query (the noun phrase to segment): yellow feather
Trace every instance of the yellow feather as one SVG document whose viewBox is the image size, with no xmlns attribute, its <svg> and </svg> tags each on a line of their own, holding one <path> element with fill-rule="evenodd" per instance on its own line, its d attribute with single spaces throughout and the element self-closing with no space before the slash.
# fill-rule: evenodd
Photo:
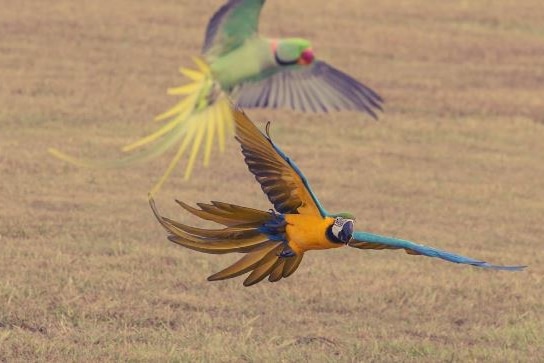
<svg viewBox="0 0 544 363">
<path fill-rule="evenodd" d="M 158 130 L 151 134 L 123 147 L 122 150 L 124 152 L 128 152 L 133 150 L 137 148 L 150 143 L 156 140 L 167 133 L 173 129 L 183 121 L 185 120 L 187 114 L 183 114 L 173 120 L 162 127 Z"/>
<path fill-rule="evenodd" d="M 48 148 L 48 152 L 57 158 L 64 161 L 80 167 L 92 167 L 92 164 L 90 164 L 84 160 L 81 160 L 70 156 L 62 152 L 55 148 Z"/>
<path fill-rule="evenodd" d="M 273 270 L 279 259 L 277 255 L 282 250 L 281 242 L 274 250 L 261 260 L 257 266 L 250 274 L 243 283 L 245 287 L 246 286 L 250 286 L 259 282 L 267 276 Z"/>
<path fill-rule="evenodd" d="M 204 157 L 204 166 L 208 166 L 213 145 L 213 141 L 215 128 L 215 124 L 219 121 L 220 123 L 220 110 L 214 107 L 210 110 L 208 119 L 207 124 L 207 134 L 205 150 Z"/>
<path fill-rule="evenodd" d="M 214 281 L 226 279 L 235 277 L 246 273 L 257 266 L 260 262 L 263 259 L 273 250 L 277 249 L 277 243 L 271 243 L 260 246 L 253 251 L 249 253 L 232 265 L 208 277 L 208 281 Z"/>
<path fill-rule="evenodd" d="M 225 97 L 222 100 L 222 108 L 223 118 L 225 121 L 226 126 L 227 124 L 227 131 L 229 135 L 233 135 L 235 132 L 235 127 L 234 120 L 232 112 L 232 106 L 229 100 Z"/>
<path fill-rule="evenodd" d="M 303 257 L 303 253 L 300 253 L 295 256 L 291 257 L 288 261 L 286 261 L 283 272 L 283 274 L 282 274 L 284 278 L 288 277 L 296 271 L 301 262 Z"/>
<path fill-rule="evenodd" d="M 167 94 L 172 95 L 189 95 L 200 90 L 202 88 L 202 84 L 198 82 L 194 82 L 196 83 L 191 83 L 183 86 L 170 88 L 167 90 Z"/>
<path fill-rule="evenodd" d="M 285 258 L 280 258 L 280 259 L 277 263 L 272 271 L 270 272 L 269 279 L 270 282 L 275 282 L 280 280 L 283 276 L 283 270 L 287 259 Z M 294 257 L 289 257 L 292 258 Z"/>
<path fill-rule="evenodd" d="M 187 97 L 181 101 L 173 107 L 167 111 L 155 117 L 155 121 L 160 121 L 166 119 L 175 115 L 180 114 L 175 118 L 178 119 L 183 115 L 186 117 L 194 108 L 200 93 L 196 92 L 192 95 Z"/>
<path fill-rule="evenodd" d="M 192 57 L 193 60 L 199 69 L 202 73 L 210 73 L 210 68 L 207 63 L 204 62 L 201 58 L 197 57 Z"/>
<path fill-rule="evenodd" d="M 172 172 L 174 168 L 179 161 L 183 155 L 191 140 L 195 131 L 195 127 L 190 127 L 178 151 L 170 163 L 167 169 L 163 174 L 159 180 L 154 186 L 151 190 L 149 194 L 152 196 L 158 191 L 169 176 Z"/>
<path fill-rule="evenodd" d="M 204 73 L 198 71 L 183 67 L 180 67 L 180 73 L 181 73 L 192 80 L 196 82 L 201 81 L 204 79 L 205 75 Z"/>
<path fill-rule="evenodd" d="M 192 149 L 189 161 L 186 167 L 184 179 L 188 180 L 189 179 L 197 156 L 200 148 L 206 127 L 205 121 L 199 116 L 198 119 L 197 125 L 192 126 L 199 131 L 198 132 L 194 140 Z M 208 115 L 208 112 L 203 113 Z"/>
<path fill-rule="evenodd" d="M 225 119 L 226 118 L 222 117 L 218 120 L 217 125 L 218 136 L 219 146 L 220 152 L 224 152 L 225 148 L 225 127 L 224 122 L 225 124 Z"/>
</svg>

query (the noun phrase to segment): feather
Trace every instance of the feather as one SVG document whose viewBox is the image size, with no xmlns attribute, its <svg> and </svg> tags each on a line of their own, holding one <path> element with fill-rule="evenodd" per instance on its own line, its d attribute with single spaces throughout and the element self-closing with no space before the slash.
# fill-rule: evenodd
<svg viewBox="0 0 544 363">
<path fill-rule="evenodd" d="M 366 249 L 404 249 L 410 254 L 417 254 L 432 257 L 436 257 L 451 262 L 463 264 L 468 264 L 477 267 L 500 270 L 519 271 L 527 266 L 507 266 L 495 265 L 479 260 L 463 256 L 405 240 L 382 236 L 365 232 L 354 232 L 352 241 L 348 245 L 352 247 Z"/>
<path fill-rule="evenodd" d="M 203 60 L 195 58 L 197 70 L 183 68 L 181 72 L 194 81 L 187 85 L 169 90 L 173 93 L 187 96 L 169 110 L 156 117 L 157 121 L 172 118 L 170 121 L 152 133 L 121 148 L 126 153 L 145 146 L 144 150 L 117 159 L 105 160 L 95 160 L 81 159 L 70 156 L 54 148 L 48 150 L 53 156 L 77 166 L 98 169 L 117 168 L 129 166 L 145 162 L 160 156 L 178 143 L 178 149 L 167 168 L 150 191 L 152 195 L 158 192 L 183 157 L 187 148 L 191 146 L 189 156 L 184 175 L 185 180 L 190 177 L 200 150 L 204 148 L 203 164 L 208 166 L 215 135 L 216 128 L 220 151 L 224 150 L 226 134 L 233 134 L 233 119 L 230 102 L 226 94 L 218 90 L 213 80 L 210 68 Z"/>
<path fill-rule="evenodd" d="M 299 266 L 301 262 L 303 257 L 303 253 L 299 253 L 292 257 L 288 258 L 284 266 L 284 267 L 282 275 L 284 278 L 288 277 L 294 273 Z"/>
<path fill-rule="evenodd" d="M 259 16 L 265 0 L 229 0 L 226 4 L 221 7 L 212 17 L 209 22 L 207 28 L 202 52 L 206 54 L 213 52 L 217 57 L 238 47 L 248 38 L 257 34 Z"/>
<path fill-rule="evenodd" d="M 280 280 L 283 276 L 283 270 L 286 262 L 286 258 L 281 257 L 278 261 L 272 271 L 270 272 L 269 279 L 270 282 L 276 282 Z"/>
<path fill-rule="evenodd" d="M 320 204 L 310 187 L 305 177 L 295 163 L 290 159 L 267 137 L 261 133 L 242 111 L 236 109 L 233 114 L 236 125 L 236 139 L 241 144 L 242 152 L 249 170 L 254 174 L 256 179 L 261 185 L 262 190 L 266 193 L 269 200 L 273 203 L 276 210 L 281 213 L 305 213 L 324 216 L 328 214 Z"/>
<path fill-rule="evenodd" d="M 383 99 L 377 93 L 348 75 L 321 61 L 315 61 L 310 65 L 297 65 L 284 67 L 275 73 L 266 77 L 255 77 L 239 84 L 232 89 L 231 94 L 239 107 L 248 108 L 259 107 L 282 108 L 289 108 L 299 111 L 325 112 L 345 110 L 361 111 L 369 114 L 373 117 L 377 118 L 375 110 L 382 110 Z M 267 94 L 268 101 L 261 98 L 255 99 L 255 94 Z"/>
<path fill-rule="evenodd" d="M 221 271 L 218 272 L 208 277 L 208 281 L 213 281 L 222 280 L 239 276 L 244 274 L 254 269 L 268 254 L 272 253 L 277 249 L 278 243 L 273 243 L 271 242 L 260 247 L 247 254 L 235 263 Z"/>
<path fill-rule="evenodd" d="M 267 256 L 261 260 L 257 266 L 248 276 L 243 283 L 245 287 L 253 285 L 263 280 L 267 276 L 268 276 L 280 259 L 278 256 L 283 248 L 280 242 L 277 247 L 270 252 Z"/>
</svg>

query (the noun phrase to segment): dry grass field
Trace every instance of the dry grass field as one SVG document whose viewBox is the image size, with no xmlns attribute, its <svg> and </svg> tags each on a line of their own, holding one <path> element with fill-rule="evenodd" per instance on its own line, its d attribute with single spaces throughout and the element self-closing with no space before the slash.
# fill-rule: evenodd
<svg viewBox="0 0 544 363">
<path fill-rule="evenodd" d="M 190 56 L 199 52 L 206 21 L 223 0 L 94 0 L 19 1 L 3 0 L 0 15 L 0 361 L 84 361 L 337 362 L 544 362 L 544 85 L 544 10 L 540 0 L 431 1 L 427 0 L 331 0 L 326 2 L 270 0 L 263 13 L 261 31 L 276 36 L 298 35 L 312 39 L 318 55 L 373 87 L 386 99 L 386 110 L 378 123 L 361 114 L 302 115 L 287 111 L 248 110 L 259 126 L 272 119 L 272 136 L 303 170 L 328 211 L 353 211 L 359 229 L 406 238 L 499 264 L 528 264 L 526 272 L 485 271 L 394 251 L 366 252 L 348 248 L 308 254 L 296 274 L 285 280 L 243 288 L 241 279 L 210 283 L 205 279 L 238 257 L 199 254 L 169 243 L 147 204 L 146 194 L 168 163 L 169 156 L 139 167 L 105 171 L 78 169 L 50 157 L 45 150 L 52 145 L 74 155 L 98 158 L 119 155 L 119 147 L 155 129 L 152 118 L 177 101 L 164 90 L 185 81 L 176 68 L 191 64 Z M 198 165 L 191 181 L 182 180 L 183 164 L 155 198 L 164 215 L 186 219 L 174 202 L 175 197 L 191 203 L 218 200 L 266 209 L 270 206 L 244 165 L 236 142 L 230 141 L 224 156 L 215 155 L 210 169 Z"/>
</svg>

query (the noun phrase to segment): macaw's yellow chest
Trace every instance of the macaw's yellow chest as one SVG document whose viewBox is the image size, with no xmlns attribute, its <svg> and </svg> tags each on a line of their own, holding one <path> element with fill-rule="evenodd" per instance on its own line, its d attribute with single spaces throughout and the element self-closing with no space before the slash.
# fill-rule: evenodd
<svg viewBox="0 0 544 363">
<path fill-rule="evenodd" d="M 334 219 L 330 217 L 323 218 L 319 216 L 314 216 L 294 214 L 289 214 L 284 217 L 287 223 L 286 230 L 286 234 L 289 245 L 294 252 L 299 253 L 311 250 L 315 250 L 335 248 L 345 246 L 341 243 L 335 243 L 329 240 L 327 236 L 327 229 L 334 223 Z"/>
</svg>

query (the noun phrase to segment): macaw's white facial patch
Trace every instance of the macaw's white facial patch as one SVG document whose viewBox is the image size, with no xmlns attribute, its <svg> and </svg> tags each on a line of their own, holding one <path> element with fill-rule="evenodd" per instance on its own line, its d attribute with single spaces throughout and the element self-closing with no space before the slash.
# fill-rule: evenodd
<svg viewBox="0 0 544 363">
<path fill-rule="evenodd" d="M 336 217 L 334 223 L 332 227 L 332 231 L 333 235 L 344 243 L 348 243 L 351 238 L 353 231 L 354 221 L 351 219 L 347 219 L 340 217 Z"/>
</svg>

